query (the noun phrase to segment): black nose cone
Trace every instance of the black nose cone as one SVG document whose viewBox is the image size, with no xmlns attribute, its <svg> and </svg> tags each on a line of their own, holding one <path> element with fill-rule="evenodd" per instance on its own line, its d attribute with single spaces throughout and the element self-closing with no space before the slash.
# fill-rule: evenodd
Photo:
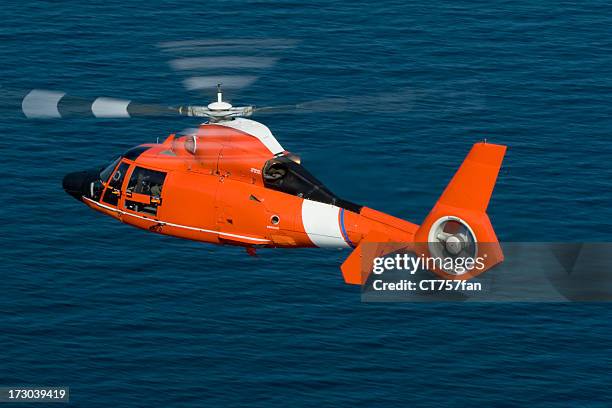
<svg viewBox="0 0 612 408">
<path fill-rule="evenodd" d="M 68 174 L 63 178 L 62 185 L 64 190 L 70 195 L 79 200 L 80 200 L 83 194 L 86 172 L 74 172 Z"/>
<path fill-rule="evenodd" d="M 90 170 L 88 171 L 84 171 L 69 173 L 63 178 L 62 185 L 64 190 L 70 195 L 79 200 L 84 196 L 89 196 L 91 190 L 90 186 L 98 177 L 98 172 L 94 170 Z"/>
</svg>

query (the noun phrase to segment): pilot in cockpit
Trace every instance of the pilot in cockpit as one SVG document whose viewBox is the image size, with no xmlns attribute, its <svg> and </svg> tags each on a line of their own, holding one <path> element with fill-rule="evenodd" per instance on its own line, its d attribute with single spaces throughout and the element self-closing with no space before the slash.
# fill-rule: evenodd
<svg viewBox="0 0 612 408">
<path fill-rule="evenodd" d="M 150 192 L 152 196 L 156 197 L 160 197 L 161 196 L 162 186 L 159 184 L 153 184 L 150 188 Z"/>
</svg>

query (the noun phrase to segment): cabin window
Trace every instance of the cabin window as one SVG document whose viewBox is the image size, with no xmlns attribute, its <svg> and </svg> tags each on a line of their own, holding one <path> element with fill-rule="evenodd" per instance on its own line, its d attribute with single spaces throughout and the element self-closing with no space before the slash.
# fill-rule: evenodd
<svg viewBox="0 0 612 408">
<path fill-rule="evenodd" d="M 269 188 L 306 199 L 334 205 L 359 213 L 362 207 L 356 204 L 347 201 L 340 198 L 334 194 L 300 164 L 284 156 L 270 159 L 266 164 L 262 173 L 265 187 Z"/>
<path fill-rule="evenodd" d="M 136 166 L 130 178 L 126 191 L 126 196 L 125 207 L 130 210 L 145 213 L 152 215 L 157 215 L 158 208 L 162 203 L 162 192 L 166 174 L 165 172 L 157 171 Z"/>
</svg>

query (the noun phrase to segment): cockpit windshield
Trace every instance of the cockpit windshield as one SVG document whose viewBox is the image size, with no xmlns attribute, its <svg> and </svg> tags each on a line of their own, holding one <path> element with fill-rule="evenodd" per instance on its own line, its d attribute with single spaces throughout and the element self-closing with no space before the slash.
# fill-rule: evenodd
<svg viewBox="0 0 612 408">
<path fill-rule="evenodd" d="M 100 180 L 104 182 L 108 181 L 109 178 L 113 170 L 115 169 L 122 157 L 123 156 L 118 156 L 112 160 L 111 163 L 101 170 L 100 175 Z"/>
<path fill-rule="evenodd" d="M 361 210 L 361 206 L 342 199 L 334 194 L 302 166 L 287 157 L 277 157 L 268 161 L 264 167 L 263 174 L 264 185 L 268 188 L 311 200 L 334 205 L 357 213 Z"/>
<path fill-rule="evenodd" d="M 135 160 L 144 152 L 150 148 L 150 146 L 145 145 L 143 146 L 138 146 L 130 149 L 123 154 L 116 157 L 104 168 L 100 171 L 100 181 L 107 182 L 112 172 L 116 167 L 121 159 L 125 158 L 129 160 Z"/>
</svg>

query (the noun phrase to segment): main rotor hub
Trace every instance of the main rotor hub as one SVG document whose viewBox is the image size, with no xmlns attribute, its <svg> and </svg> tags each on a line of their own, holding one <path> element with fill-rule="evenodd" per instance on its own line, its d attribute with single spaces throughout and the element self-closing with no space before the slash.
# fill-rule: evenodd
<svg viewBox="0 0 612 408">
<path fill-rule="evenodd" d="M 208 118 L 211 123 L 222 121 L 230 120 L 237 117 L 246 117 L 251 116 L 254 110 L 254 106 L 233 107 L 230 103 L 223 101 L 223 97 L 220 84 L 217 87 L 217 100 L 205 106 L 182 106 L 178 107 L 179 114 L 184 116 L 203 117 Z"/>
<path fill-rule="evenodd" d="M 212 110 L 213 111 L 221 111 L 228 110 L 232 108 L 232 106 L 230 103 L 222 101 L 217 101 L 211 103 L 207 105 L 208 109 Z"/>
<path fill-rule="evenodd" d="M 231 104 L 223 101 L 223 95 L 221 89 L 221 84 L 217 84 L 217 101 L 208 104 L 208 109 L 215 111 L 219 111 L 228 110 L 232 108 Z"/>
</svg>

